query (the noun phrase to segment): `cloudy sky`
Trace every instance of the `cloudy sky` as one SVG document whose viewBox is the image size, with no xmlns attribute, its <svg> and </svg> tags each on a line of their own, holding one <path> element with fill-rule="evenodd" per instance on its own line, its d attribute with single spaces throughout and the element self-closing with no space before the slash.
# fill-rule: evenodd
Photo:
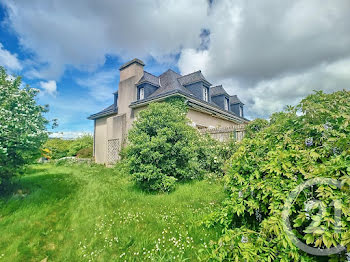
<svg viewBox="0 0 350 262">
<path fill-rule="evenodd" d="M 200 69 L 209 81 L 215 84 L 223 84 L 231 95 L 237 94 L 245 104 L 245 113 L 248 118 L 267 117 L 273 112 L 280 110 L 286 105 L 293 105 L 315 90 L 333 91 L 350 88 L 350 0 L 310 0 L 306 1 L 254 0 L 146 0 L 121 1 L 115 0 L 1 0 L 0 5 L 0 62 L 11 74 L 22 75 L 24 83 L 41 90 L 38 102 L 50 105 L 49 119 L 58 118 L 59 126 L 56 131 L 64 132 L 65 136 L 74 136 L 83 132 L 92 132 L 93 123 L 85 118 L 111 104 L 113 100 L 112 93 L 118 89 L 119 66 L 134 57 L 142 59 L 146 64 L 146 70 L 157 75 L 170 68 L 184 74 Z"/>
</svg>

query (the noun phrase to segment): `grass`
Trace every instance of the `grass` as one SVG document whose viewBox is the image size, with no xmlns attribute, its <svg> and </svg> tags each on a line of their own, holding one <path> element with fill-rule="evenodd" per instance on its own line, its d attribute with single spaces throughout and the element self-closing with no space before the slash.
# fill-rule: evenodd
<svg viewBox="0 0 350 262">
<path fill-rule="evenodd" d="M 224 190 L 219 182 L 199 181 L 179 185 L 175 192 L 168 194 L 149 194 L 139 190 L 121 168 L 110 169 L 99 166 L 57 166 L 46 164 L 31 166 L 20 180 L 15 194 L 0 198 L 0 261 L 66 261 L 197 261 L 206 259 L 208 242 L 219 237 L 220 229 L 208 229 L 200 225 L 200 221 L 215 209 L 224 197 Z"/>
</svg>

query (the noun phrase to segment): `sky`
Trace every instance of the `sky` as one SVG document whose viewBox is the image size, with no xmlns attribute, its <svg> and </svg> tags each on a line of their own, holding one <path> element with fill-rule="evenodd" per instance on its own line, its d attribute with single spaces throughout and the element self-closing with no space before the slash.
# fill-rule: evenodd
<svg viewBox="0 0 350 262">
<path fill-rule="evenodd" d="M 230 95 L 237 95 L 245 105 L 245 116 L 251 120 L 258 117 L 268 118 L 271 113 L 282 110 L 287 105 L 295 105 L 304 97 L 316 90 L 331 92 L 350 88 L 350 0 L 297 0 L 291 1 L 269 0 L 150 0 L 116 1 L 106 0 L 0 0 L 0 65 L 6 68 L 9 74 L 22 76 L 23 83 L 41 91 L 37 99 L 40 104 L 49 104 L 50 112 L 45 116 L 49 119 L 58 119 L 59 126 L 54 131 L 53 136 L 73 137 L 93 131 L 93 122 L 86 119 L 89 115 L 95 113 L 113 103 L 112 93 L 118 89 L 119 66 L 136 57 L 146 62 L 145 71 L 158 75 L 170 68 L 182 74 L 200 70 L 211 83 L 223 85 Z"/>
</svg>

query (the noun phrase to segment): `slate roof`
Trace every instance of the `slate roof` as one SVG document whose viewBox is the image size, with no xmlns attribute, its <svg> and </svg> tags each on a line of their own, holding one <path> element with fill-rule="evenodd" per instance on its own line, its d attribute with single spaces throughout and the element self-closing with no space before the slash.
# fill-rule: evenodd
<svg viewBox="0 0 350 262">
<path fill-rule="evenodd" d="M 91 120 L 98 118 L 106 116 L 113 114 L 117 114 L 118 112 L 118 108 L 113 104 L 99 112 L 92 115 L 87 118 Z"/>
<path fill-rule="evenodd" d="M 193 83 L 199 82 L 202 81 L 206 83 L 210 86 L 213 85 L 209 82 L 208 82 L 202 74 L 200 70 L 195 72 L 182 76 L 178 79 L 181 85 L 187 85 Z"/>
<path fill-rule="evenodd" d="M 212 97 L 220 95 L 224 95 L 222 94 L 229 96 L 225 90 L 222 86 L 223 85 L 217 85 L 219 86 L 214 86 L 210 88 L 211 93 L 210 93 Z"/>
<path fill-rule="evenodd" d="M 137 85 L 141 84 L 146 82 L 147 83 L 151 84 L 155 86 L 159 86 L 159 77 L 157 77 L 145 71 L 144 70 L 144 75 L 142 77 L 138 82 Z"/>
<path fill-rule="evenodd" d="M 243 104 L 237 96 L 238 95 L 233 95 L 232 97 L 231 95 L 229 99 L 230 103 L 231 104 L 236 104 L 240 103 Z"/>
<path fill-rule="evenodd" d="M 183 76 L 174 71 L 169 69 L 158 77 L 148 72 L 144 71 L 144 73 L 140 80 L 135 85 L 139 85 L 143 83 L 148 83 L 159 88 L 155 91 L 145 99 L 133 101 L 130 106 L 135 107 L 139 104 L 145 103 L 153 100 L 162 98 L 171 95 L 175 94 L 179 94 L 192 99 L 192 101 L 197 101 L 205 107 L 212 108 L 216 108 L 216 110 L 224 111 L 226 115 L 230 115 L 231 117 L 243 119 L 239 117 L 234 113 L 230 111 L 225 110 L 213 102 L 207 102 L 197 97 L 191 93 L 189 89 L 185 87 L 190 84 L 200 82 L 200 81 L 206 83 L 209 87 L 212 84 L 206 80 L 201 71 L 197 71 Z M 238 102 L 237 101 L 241 103 L 237 96 L 229 96 L 225 90 L 221 85 L 210 87 L 210 94 L 212 98 L 219 95 L 224 94 L 230 97 L 230 104 L 234 104 Z M 117 113 L 118 109 L 113 105 L 112 105 L 97 113 L 90 116 L 88 119 L 95 119 L 101 117 L 106 116 Z M 124 68 L 136 61 L 131 61 L 120 68 Z M 118 91 L 114 93 L 115 95 Z M 135 62 L 139 63 L 138 61 Z"/>
<path fill-rule="evenodd" d="M 179 90 L 189 95 L 191 94 L 189 90 L 182 86 L 178 80 L 181 75 L 170 69 L 165 72 L 159 76 L 159 79 L 160 87 L 152 94 L 148 97 L 151 98 L 156 97 L 162 94 L 177 90 Z"/>
</svg>

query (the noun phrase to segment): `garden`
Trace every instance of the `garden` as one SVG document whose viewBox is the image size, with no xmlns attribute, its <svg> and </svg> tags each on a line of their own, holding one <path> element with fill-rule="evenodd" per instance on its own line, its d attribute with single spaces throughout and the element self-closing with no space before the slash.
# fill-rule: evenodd
<svg viewBox="0 0 350 262">
<path fill-rule="evenodd" d="M 0 69 L 0 111 L 0 260 L 13 261 L 209 261 L 350 261 L 350 92 L 345 90 L 329 94 L 314 92 L 295 106 L 288 106 L 284 111 L 275 113 L 268 120 L 257 119 L 249 123 L 243 141 L 218 142 L 207 136 L 202 136 L 188 124 L 186 103 L 181 99 L 171 99 L 162 103 L 154 103 L 141 113 L 129 133 L 127 146 L 122 150 L 122 160 L 111 169 L 91 162 L 70 161 L 66 157 L 92 158 L 92 139 L 89 135 L 74 140 L 48 139 L 47 127 L 51 123 L 44 117 L 49 107 L 35 104 L 37 91 L 28 87 L 21 88 L 21 78 L 9 79 L 5 71 Z M 311 180 L 316 182 L 299 193 L 290 201 L 290 192 Z M 307 252 L 296 244 L 300 242 L 316 252 Z M 50 159 L 49 163 L 36 163 L 39 157 Z M 286 215 L 292 227 L 285 228 Z M 337 252 L 322 254 L 335 248 Z M 338 182 L 333 184 L 324 183 L 329 180 Z"/>
</svg>

